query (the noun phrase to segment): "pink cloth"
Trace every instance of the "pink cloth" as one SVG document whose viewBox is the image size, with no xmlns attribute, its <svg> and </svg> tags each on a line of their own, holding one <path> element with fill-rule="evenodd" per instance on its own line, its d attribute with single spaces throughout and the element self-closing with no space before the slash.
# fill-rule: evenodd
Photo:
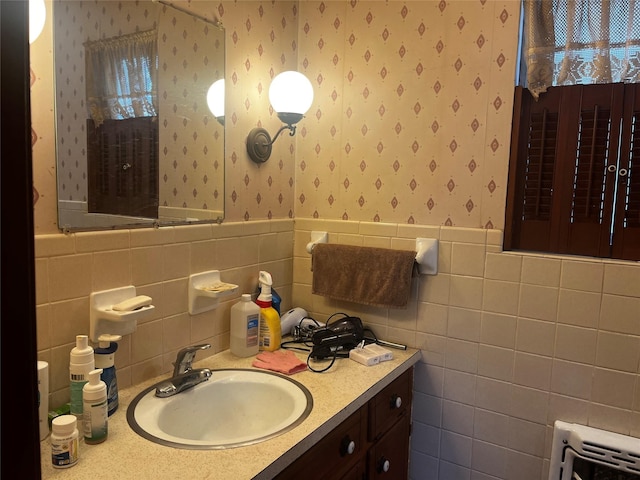
<svg viewBox="0 0 640 480">
<path fill-rule="evenodd" d="M 255 367 L 270 370 L 289 375 L 302 371 L 307 370 L 307 365 L 296 357 L 296 356 L 292 351 L 284 350 L 278 350 L 273 352 L 267 351 L 260 352 L 251 364 Z"/>
</svg>

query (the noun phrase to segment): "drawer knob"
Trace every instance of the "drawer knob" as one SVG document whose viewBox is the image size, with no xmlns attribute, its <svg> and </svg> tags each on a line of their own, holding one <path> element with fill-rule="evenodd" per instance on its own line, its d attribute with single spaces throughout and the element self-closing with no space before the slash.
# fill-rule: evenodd
<svg viewBox="0 0 640 480">
<path fill-rule="evenodd" d="M 385 473 L 389 471 L 390 467 L 390 461 L 384 457 L 383 457 L 379 460 L 378 465 L 378 473 Z"/>
<path fill-rule="evenodd" d="M 342 439 L 340 447 L 340 452 L 341 456 L 350 455 L 354 453 L 356 448 L 356 446 L 355 441 L 351 440 L 349 436 L 347 435 Z"/>
<path fill-rule="evenodd" d="M 392 395 L 390 403 L 390 407 L 393 409 L 397 409 L 401 408 L 402 404 L 402 398 L 398 395 Z"/>
</svg>

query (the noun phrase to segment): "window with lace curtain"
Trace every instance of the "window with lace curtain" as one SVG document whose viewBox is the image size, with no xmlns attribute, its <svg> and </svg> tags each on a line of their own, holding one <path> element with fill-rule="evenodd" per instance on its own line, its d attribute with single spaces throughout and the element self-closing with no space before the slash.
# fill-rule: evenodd
<svg viewBox="0 0 640 480">
<path fill-rule="evenodd" d="M 87 123 L 88 203 L 89 213 L 102 213 L 157 218 L 158 212 L 158 171 L 157 72 L 158 68 L 157 33 L 156 29 L 85 43 L 85 51 L 88 118 Z"/>
<path fill-rule="evenodd" d="M 505 229 L 505 249 L 640 260 L 640 83 L 640 0 L 523 0 L 523 35 L 520 77 L 522 85 L 516 86 Z"/>
</svg>

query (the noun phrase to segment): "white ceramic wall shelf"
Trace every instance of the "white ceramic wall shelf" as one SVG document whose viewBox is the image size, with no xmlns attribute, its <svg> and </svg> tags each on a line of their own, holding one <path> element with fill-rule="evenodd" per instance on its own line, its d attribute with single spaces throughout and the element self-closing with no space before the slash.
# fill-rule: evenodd
<svg viewBox="0 0 640 480">
<path fill-rule="evenodd" d="M 189 302 L 189 313 L 193 315 L 205 312 L 214 309 L 218 306 L 220 299 L 232 295 L 238 291 L 238 285 L 222 282 L 220 279 L 220 273 L 217 269 L 210 271 L 190 275 L 189 280 L 188 300 Z"/>
<path fill-rule="evenodd" d="M 132 333 L 136 330 L 138 321 L 148 316 L 156 308 L 151 303 L 151 298 L 143 295 L 137 297 L 135 285 L 90 293 L 90 339 L 94 342 L 98 342 L 100 336 L 119 336 Z"/>
</svg>

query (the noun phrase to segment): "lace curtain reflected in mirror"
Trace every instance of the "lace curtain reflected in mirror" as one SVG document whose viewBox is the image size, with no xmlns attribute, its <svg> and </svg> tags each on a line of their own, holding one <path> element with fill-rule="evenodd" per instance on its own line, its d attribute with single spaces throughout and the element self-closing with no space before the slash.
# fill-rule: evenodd
<svg viewBox="0 0 640 480">
<path fill-rule="evenodd" d="M 118 120 L 137 117 L 157 117 L 158 48 L 157 43 L 157 29 L 114 37 L 109 39 L 85 42 L 88 111 L 98 127 L 106 119 Z"/>
</svg>

